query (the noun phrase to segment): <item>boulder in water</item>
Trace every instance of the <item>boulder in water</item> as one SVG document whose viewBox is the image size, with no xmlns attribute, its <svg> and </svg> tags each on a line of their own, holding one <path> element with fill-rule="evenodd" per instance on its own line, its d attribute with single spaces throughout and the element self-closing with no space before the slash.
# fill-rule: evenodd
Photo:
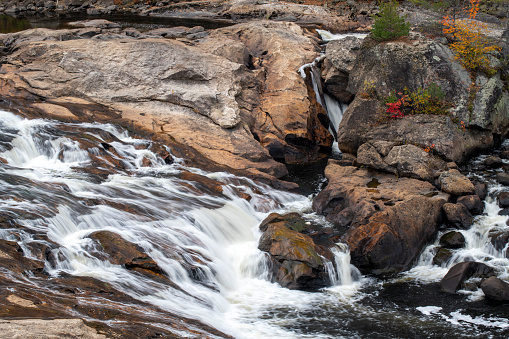
<svg viewBox="0 0 509 339">
<path fill-rule="evenodd" d="M 459 203 L 454 204 L 452 203 L 446 203 L 443 207 L 446 217 L 449 223 L 454 227 L 462 229 L 467 229 L 472 225 L 473 221 L 472 215 L 464 205 Z"/>
<path fill-rule="evenodd" d="M 509 173 L 501 172 L 502 173 L 497 173 L 497 181 L 501 184 L 507 186 L 509 186 Z"/>
<path fill-rule="evenodd" d="M 468 196 L 463 196 L 457 199 L 457 203 L 459 203 L 465 206 L 469 211 L 471 213 L 474 215 L 479 215 L 483 213 L 484 209 L 484 202 L 482 201 L 481 200 L 479 196 L 475 195 L 466 195 Z"/>
<path fill-rule="evenodd" d="M 456 249 L 464 247 L 465 243 L 465 238 L 461 232 L 453 231 L 445 233 L 442 237 L 441 237 L 439 242 L 440 244 L 443 248 L 452 249 Z"/>
<path fill-rule="evenodd" d="M 497 196 L 498 204 L 501 208 L 505 208 L 509 207 L 509 192 L 502 192 Z"/>
<path fill-rule="evenodd" d="M 482 281 L 480 286 L 486 298 L 492 300 L 496 301 L 509 302 L 509 284 L 502 280 L 494 276 L 492 276 Z"/>
<path fill-rule="evenodd" d="M 484 160 L 484 165 L 487 167 L 492 168 L 501 167 L 503 164 L 503 162 L 501 158 L 496 156 L 490 156 Z"/>
<path fill-rule="evenodd" d="M 325 172 L 329 184 L 313 200 L 313 209 L 318 213 L 326 215 L 327 220 L 335 222 L 338 229 L 345 229 L 346 224 L 350 225 L 343 238 L 350 247 L 352 263 L 364 273 L 382 274 L 402 271 L 408 269 L 422 250 L 424 245 L 435 236 L 441 221 L 442 206 L 449 197 L 436 191 L 431 183 L 409 178 L 398 178 L 391 174 L 379 172 L 368 169 L 342 165 L 330 160 Z"/>
<path fill-rule="evenodd" d="M 328 274 L 325 270 L 324 260 L 333 260 L 333 256 L 329 249 L 316 244 L 310 236 L 300 233 L 305 228 L 306 223 L 300 216 L 293 214 L 283 216 L 273 213 L 261 223 L 260 228 L 263 232 L 258 247 L 261 251 L 267 252 L 270 256 L 272 264 L 272 273 L 274 278 L 280 285 L 291 289 L 308 290 L 315 290 L 329 286 L 330 282 Z"/>
<path fill-rule="evenodd" d="M 467 280 L 472 277 L 489 277 L 495 275 L 493 268 L 490 267 L 482 263 L 472 261 L 468 261 L 457 264 L 451 268 L 441 281 L 440 283 L 442 291 L 449 293 L 456 293 L 457 290 L 461 288 L 463 283 Z"/>
<path fill-rule="evenodd" d="M 450 249 L 444 248 L 439 248 L 434 257 L 432 263 L 434 265 L 441 266 L 449 261 L 452 256 L 452 253 Z"/>
</svg>

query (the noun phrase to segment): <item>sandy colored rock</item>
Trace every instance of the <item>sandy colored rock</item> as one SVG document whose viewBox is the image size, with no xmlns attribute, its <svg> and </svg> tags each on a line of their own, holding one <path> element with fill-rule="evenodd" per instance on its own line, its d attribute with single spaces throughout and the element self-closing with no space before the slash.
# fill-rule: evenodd
<svg viewBox="0 0 509 339">
<path fill-rule="evenodd" d="M 86 325 L 82 319 L 55 319 L 51 320 L 35 319 L 22 319 L 20 320 L 0 320 L 0 329 L 2 338 L 31 339 L 48 338 L 52 338 L 56 339 L 65 338 L 104 339 L 108 338 L 105 335 L 97 333 L 95 329 Z"/>
<path fill-rule="evenodd" d="M 470 195 L 475 194 L 475 187 L 471 181 L 464 175 L 457 170 L 452 169 L 446 172 L 442 173 L 438 179 L 441 188 L 444 192 L 459 196 L 466 195 Z"/>
</svg>

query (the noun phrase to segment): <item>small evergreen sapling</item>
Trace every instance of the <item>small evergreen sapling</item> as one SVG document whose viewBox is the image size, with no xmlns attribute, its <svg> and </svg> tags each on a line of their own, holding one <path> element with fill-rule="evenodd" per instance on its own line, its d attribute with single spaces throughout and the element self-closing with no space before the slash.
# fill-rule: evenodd
<svg viewBox="0 0 509 339">
<path fill-rule="evenodd" d="M 385 41 L 397 39 L 397 38 L 408 35 L 410 28 L 410 24 L 402 17 L 397 12 L 398 5 L 392 1 L 380 5 L 380 11 L 373 25 L 371 32 L 372 38 L 378 41 Z"/>
</svg>

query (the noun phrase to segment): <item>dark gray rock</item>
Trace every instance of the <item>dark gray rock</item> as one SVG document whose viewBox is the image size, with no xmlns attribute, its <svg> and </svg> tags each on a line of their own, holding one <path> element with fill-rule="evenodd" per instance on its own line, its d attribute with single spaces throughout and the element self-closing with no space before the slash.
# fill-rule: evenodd
<svg viewBox="0 0 509 339">
<path fill-rule="evenodd" d="M 509 186 L 509 173 L 501 172 L 502 173 L 497 173 L 497 181 L 501 184 L 507 186 Z"/>
<path fill-rule="evenodd" d="M 457 264 L 451 268 L 441 281 L 440 283 L 442 292 L 452 293 L 456 293 L 457 290 L 460 289 L 465 281 L 472 277 L 490 277 L 495 275 L 493 268 L 481 263 L 470 261 Z"/>
<path fill-rule="evenodd" d="M 498 301 L 509 302 L 509 284 L 494 276 L 492 276 L 482 281 L 480 286 L 487 299 Z"/>
<path fill-rule="evenodd" d="M 509 207 L 509 192 L 502 192 L 498 195 L 497 199 L 498 201 L 498 205 L 503 208 Z"/>
<path fill-rule="evenodd" d="M 473 221 L 472 215 L 464 205 L 457 203 L 456 204 L 450 203 L 446 203 L 443 207 L 446 217 L 450 225 L 457 228 L 466 229 L 472 225 Z"/>
<path fill-rule="evenodd" d="M 487 194 L 487 186 L 485 183 L 481 183 L 478 182 L 474 183 L 475 191 L 475 195 L 479 196 L 480 199 L 483 200 L 486 198 Z"/>
<path fill-rule="evenodd" d="M 444 248 L 440 248 L 435 255 L 432 262 L 433 265 L 441 266 L 449 261 L 452 256 L 452 254 L 451 250 Z"/>
<path fill-rule="evenodd" d="M 483 201 L 481 201 L 480 197 L 476 195 L 466 195 L 468 196 L 463 196 L 457 199 L 457 203 L 463 204 L 473 215 L 478 215 L 482 214 L 484 209 L 484 205 Z"/>
<path fill-rule="evenodd" d="M 465 239 L 462 233 L 460 232 L 455 231 L 451 231 L 451 232 L 446 233 L 441 237 L 439 242 L 440 244 L 443 248 L 452 249 L 456 249 L 464 247 L 465 243 Z"/>
</svg>

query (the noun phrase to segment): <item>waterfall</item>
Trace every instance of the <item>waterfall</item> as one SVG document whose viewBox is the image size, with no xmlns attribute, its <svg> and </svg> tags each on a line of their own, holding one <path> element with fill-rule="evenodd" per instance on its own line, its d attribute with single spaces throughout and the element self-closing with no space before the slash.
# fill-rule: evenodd
<svg viewBox="0 0 509 339">
<path fill-rule="evenodd" d="M 274 307 L 295 307 L 295 300 L 300 300 L 299 308 L 316 302 L 320 298 L 312 293 L 287 290 L 269 281 L 269 266 L 265 255 L 257 248 L 260 235 L 258 224 L 271 212 L 308 212 L 311 208 L 311 199 L 300 195 L 278 191 L 250 179 L 219 172 L 211 173 L 183 165 L 183 159 L 177 159 L 169 165 L 152 149 L 153 141 L 131 138 L 127 132 L 106 124 L 68 124 L 40 119 L 28 120 L 0 110 L 0 215 L 10 215 L 18 226 L 0 230 L 0 238 L 18 242 L 27 257 L 36 258 L 33 243 L 57 244 L 50 254 L 53 259 L 45 262 L 45 271 L 54 279 L 62 274 L 93 277 L 138 300 L 149 303 L 174 314 L 198 320 L 239 338 L 269 336 L 277 333 L 284 338 L 294 338 L 296 334 L 279 326 L 277 321 L 263 320 L 263 314 Z M 124 239 L 141 247 L 157 264 L 174 285 L 154 280 L 106 260 L 89 235 L 98 231 L 108 231 L 121 235 Z M 200 190 L 196 183 L 184 181 L 178 177 L 184 170 L 223 183 L 222 194 L 210 194 Z M 337 252 L 335 264 L 329 263 L 331 273 L 337 284 L 349 281 L 345 268 L 344 253 Z M 239 191 L 249 195 L 249 201 L 238 196 Z M 41 235 L 47 236 L 48 241 L 39 239 Z M 107 169 L 107 174 L 101 176 L 101 171 Z"/>
<path fill-rule="evenodd" d="M 326 262 L 327 272 L 329 273 L 329 277 L 333 286 L 342 285 L 351 285 L 357 281 L 361 278 L 361 274 L 359 270 L 354 266 L 350 264 L 350 253 L 349 249 L 347 245 L 342 243 L 338 243 L 336 247 L 331 248 L 331 252 L 333 253 L 334 257 L 334 263 L 330 262 Z"/>
</svg>

